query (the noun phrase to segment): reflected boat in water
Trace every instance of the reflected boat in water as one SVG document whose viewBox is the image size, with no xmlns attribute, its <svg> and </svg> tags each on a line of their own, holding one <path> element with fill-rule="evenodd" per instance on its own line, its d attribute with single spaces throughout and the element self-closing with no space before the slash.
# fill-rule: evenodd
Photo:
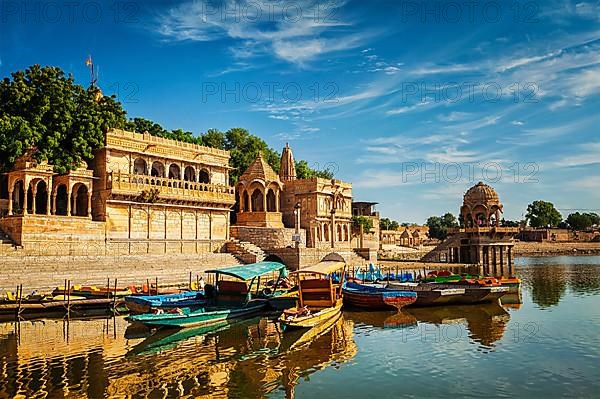
<svg viewBox="0 0 600 399">
<path fill-rule="evenodd" d="M 411 314 L 403 310 L 399 312 L 393 311 L 351 311 L 345 310 L 344 313 L 345 317 L 352 320 L 356 323 L 360 323 L 367 326 L 382 328 L 398 328 L 409 327 L 417 325 L 417 319 Z"/>
<path fill-rule="evenodd" d="M 420 322 L 425 322 L 439 325 L 446 324 L 464 323 L 470 333 L 470 337 L 475 341 L 487 346 L 491 346 L 503 337 L 507 325 L 510 318 L 509 314 L 503 307 L 496 303 L 488 303 L 490 304 L 470 305 L 459 305 L 431 308 L 406 308 L 405 312 L 412 315 Z"/>
<path fill-rule="evenodd" d="M 238 397 L 261 398 L 275 391 L 286 391 L 286 397 L 293 397 L 296 384 L 305 377 L 321 369 L 346 362 L 358 353 L 353 339 L 353 322 L 341 316 L 327 326 L 323 325 L 314 330 L 303 330 L 301 334 L 282 334 L 276 321 L 266 318 L 257 318 L 243 321 L 208 332 L 191 329 L 167 332 L 158 330 L 158 334 L 142 339 L 126 339 L 124 333 L 127 323 L 123 318 L 64 322 L 52 320 L 37 322 L 8 323 L 0 325 L 0 377 L 3 382 L 0 392 L 0 397 L 32 397 L 38 395 L 49 397 L 175 397 L 187 395 L 194 397 Z M 134 334 L 142 335 L 141 329 Z"/>
</svg>

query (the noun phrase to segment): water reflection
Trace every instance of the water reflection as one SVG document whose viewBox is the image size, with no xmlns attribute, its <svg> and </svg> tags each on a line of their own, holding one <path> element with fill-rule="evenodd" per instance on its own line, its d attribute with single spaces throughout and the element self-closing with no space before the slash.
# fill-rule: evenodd
<svg viewBox="0 0 600 399">
<path fill-rule="evenodd" d="M 482 345 L 486 347 L 493 347 L 503 336 L 506 330 L 510 317 L 508 313 L 503 307 L 496 303 L 488 303 L 490 304 L 472 305 L 465 305 L 428 308 L 408 308 L 403 311 L 415 317 L 418 321 L 430 323 L 438 325 L 461 323 L 465 325 L 469 333 L 469 338 L 474 342 Z"/>
<path fill-rule="evenodd" d="M 569 290 L 578 295 L 594 295 L 600 293 L 600 274 L 598 270 L 600 262 L 600 257 L 596 256 L 575 257 L 517 258 L 516 263 L 517 274 L 522 280 L 523 284 L 531 293 L 532 301 L 542 308 L 547 308 L 557 305 Z"/>
<path fill-rule="evenodd" d="M 8 323 L 0 325 L 0 375 L 2 382 L 0 397 L 126 397 L 236 397 L 259 398 L 279 389 L 288 399 L 294 396 L 294 388 L 299 380 L 323 368 L 343 363 L 355 356 L 357 350 L 353 338 L 353 322 L 342 317 L 319 329 L 282 334 L 275 321 L 268 318 L 259 318 L 224 327 L 210 332 L 187 330 L 160 333 L 143 338 L 127 339 L 124 333 L 128 323 L 121 318 L 113 319 L 107 324 L 106 320 L 70 321 L 67 335 L 62 321 Z M 144 332 L 133 330 L 138 337 Z M 113 321 L 117 334 L 112 330 Z"/>
</svg>

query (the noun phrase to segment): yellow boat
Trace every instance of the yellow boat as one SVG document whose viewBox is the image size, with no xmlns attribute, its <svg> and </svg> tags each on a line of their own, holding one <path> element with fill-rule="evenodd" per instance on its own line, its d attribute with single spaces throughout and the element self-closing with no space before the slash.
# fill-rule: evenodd
<svg viewBox="0 0 600 399">
<path fill-rule="evenodd" d="M 324 261 L 309 267 L 299 270 L 290 274 L 298 276 L 298 302 L 296 307 L 285 310 L 278 320 L 284 329 L 311 328 L 318 326 L 339 315 L 342 307 L 342 285 L 343 287 L 346 266 L 344 262 L 332 261 Z M 333 281 L 339 271 L 341 271 L 338 282 Z"/>
</svg>

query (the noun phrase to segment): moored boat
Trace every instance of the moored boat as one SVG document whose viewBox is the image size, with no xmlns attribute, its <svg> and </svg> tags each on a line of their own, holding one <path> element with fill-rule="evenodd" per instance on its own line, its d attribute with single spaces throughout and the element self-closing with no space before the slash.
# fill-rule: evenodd
<svg viewBox="0 0 600 399">
<path fill-rule="evenodd" d="M 339 316 L 343 304 L 342 299 L 342 289 L 346 266 L 344 262 L 330 261 L 324 261 L 309 267 L 293 272 L 298 278 L 298 306 L 285 310 L 278 320 L 284 329 L 305 328 L 312 328 L 322 324 L 334 317 Z M 338 281 L 336 273 L 341 271 Z"/>
<path fill-rule="evenodd" d="M 431 306 L 461 304 L 473 304 L 491 302 L 495 302 L 509 291 L 507 287 L 497 286 L 462 285 L 452 284 L 430 283 L 421 284 L 391 283 L 387 287 L 395 289 L 401 289 L 416 292 L 417 296 L 417 300 L 409 306 Z"/>
<path fill-rule="evenodd" d="M 261 298 L 260 287 L 260 277 L 268 273 L 279 272 L 281 276 L 286 268 L 283 264 L 276 262 L 260 262 L 254 264 L 237 266 L 205 271 L 215 274 L 216 288 L 211 285 L 205 285 L 205 292 L 208 300 L 206 305 L 194 310 L 187 308 L 175 308 L 167 313 L 163 312 L 130 316 L 128 320 L 132 322 L 139 322 L 150 327 L 193 327 L 208 326 L 236 319 L 246 318 L 257 314 L 264 310 L 268 304 L 267 299 Z M 223 279 L 224 275 L 228 279 Z"/>
<path fill-rule="evenodd" d="M 125 304 L 130 311 L 135 314 L 148 313 L 153 309 L 161 309 L 166 310 L 176 308 L 182 308 L 187 307 L 192 308 L 202 306 L 207 303 L 206 298 L 203 291 L 187 291 L 182 293 L 174 294 L 154 295 L 150 296 L 144 295 L 132 295 L 125 297 Z"/>
<path fill-rule="evenodd" d="M 417 293 L 412 291 L 392 289 L 370 285 L 359 284 L 352 282 L 347 282 L 343 288 L 343 304 L 364 309 L 375 310 L 395 308 L 398 310 L 407 305 L 414 303 L 417 299 Z"/>
</svg>

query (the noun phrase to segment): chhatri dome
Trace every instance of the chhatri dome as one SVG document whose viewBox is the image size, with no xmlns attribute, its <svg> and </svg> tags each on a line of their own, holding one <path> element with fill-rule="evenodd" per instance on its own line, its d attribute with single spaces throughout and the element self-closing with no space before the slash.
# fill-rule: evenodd
<svg viewBox="0 0 600 399">
<path fill-rule="evenodd" d="M 489 185 L 479 182 L 468 190 L 464 195 L 463 202 L 461 209 L 461 215 L 466 227 L 473 227 L 477 226 L 481 227 L 494 226 L 498 226 L 503 210 L 503 206 L 496 191 Z"/>
</svg>

